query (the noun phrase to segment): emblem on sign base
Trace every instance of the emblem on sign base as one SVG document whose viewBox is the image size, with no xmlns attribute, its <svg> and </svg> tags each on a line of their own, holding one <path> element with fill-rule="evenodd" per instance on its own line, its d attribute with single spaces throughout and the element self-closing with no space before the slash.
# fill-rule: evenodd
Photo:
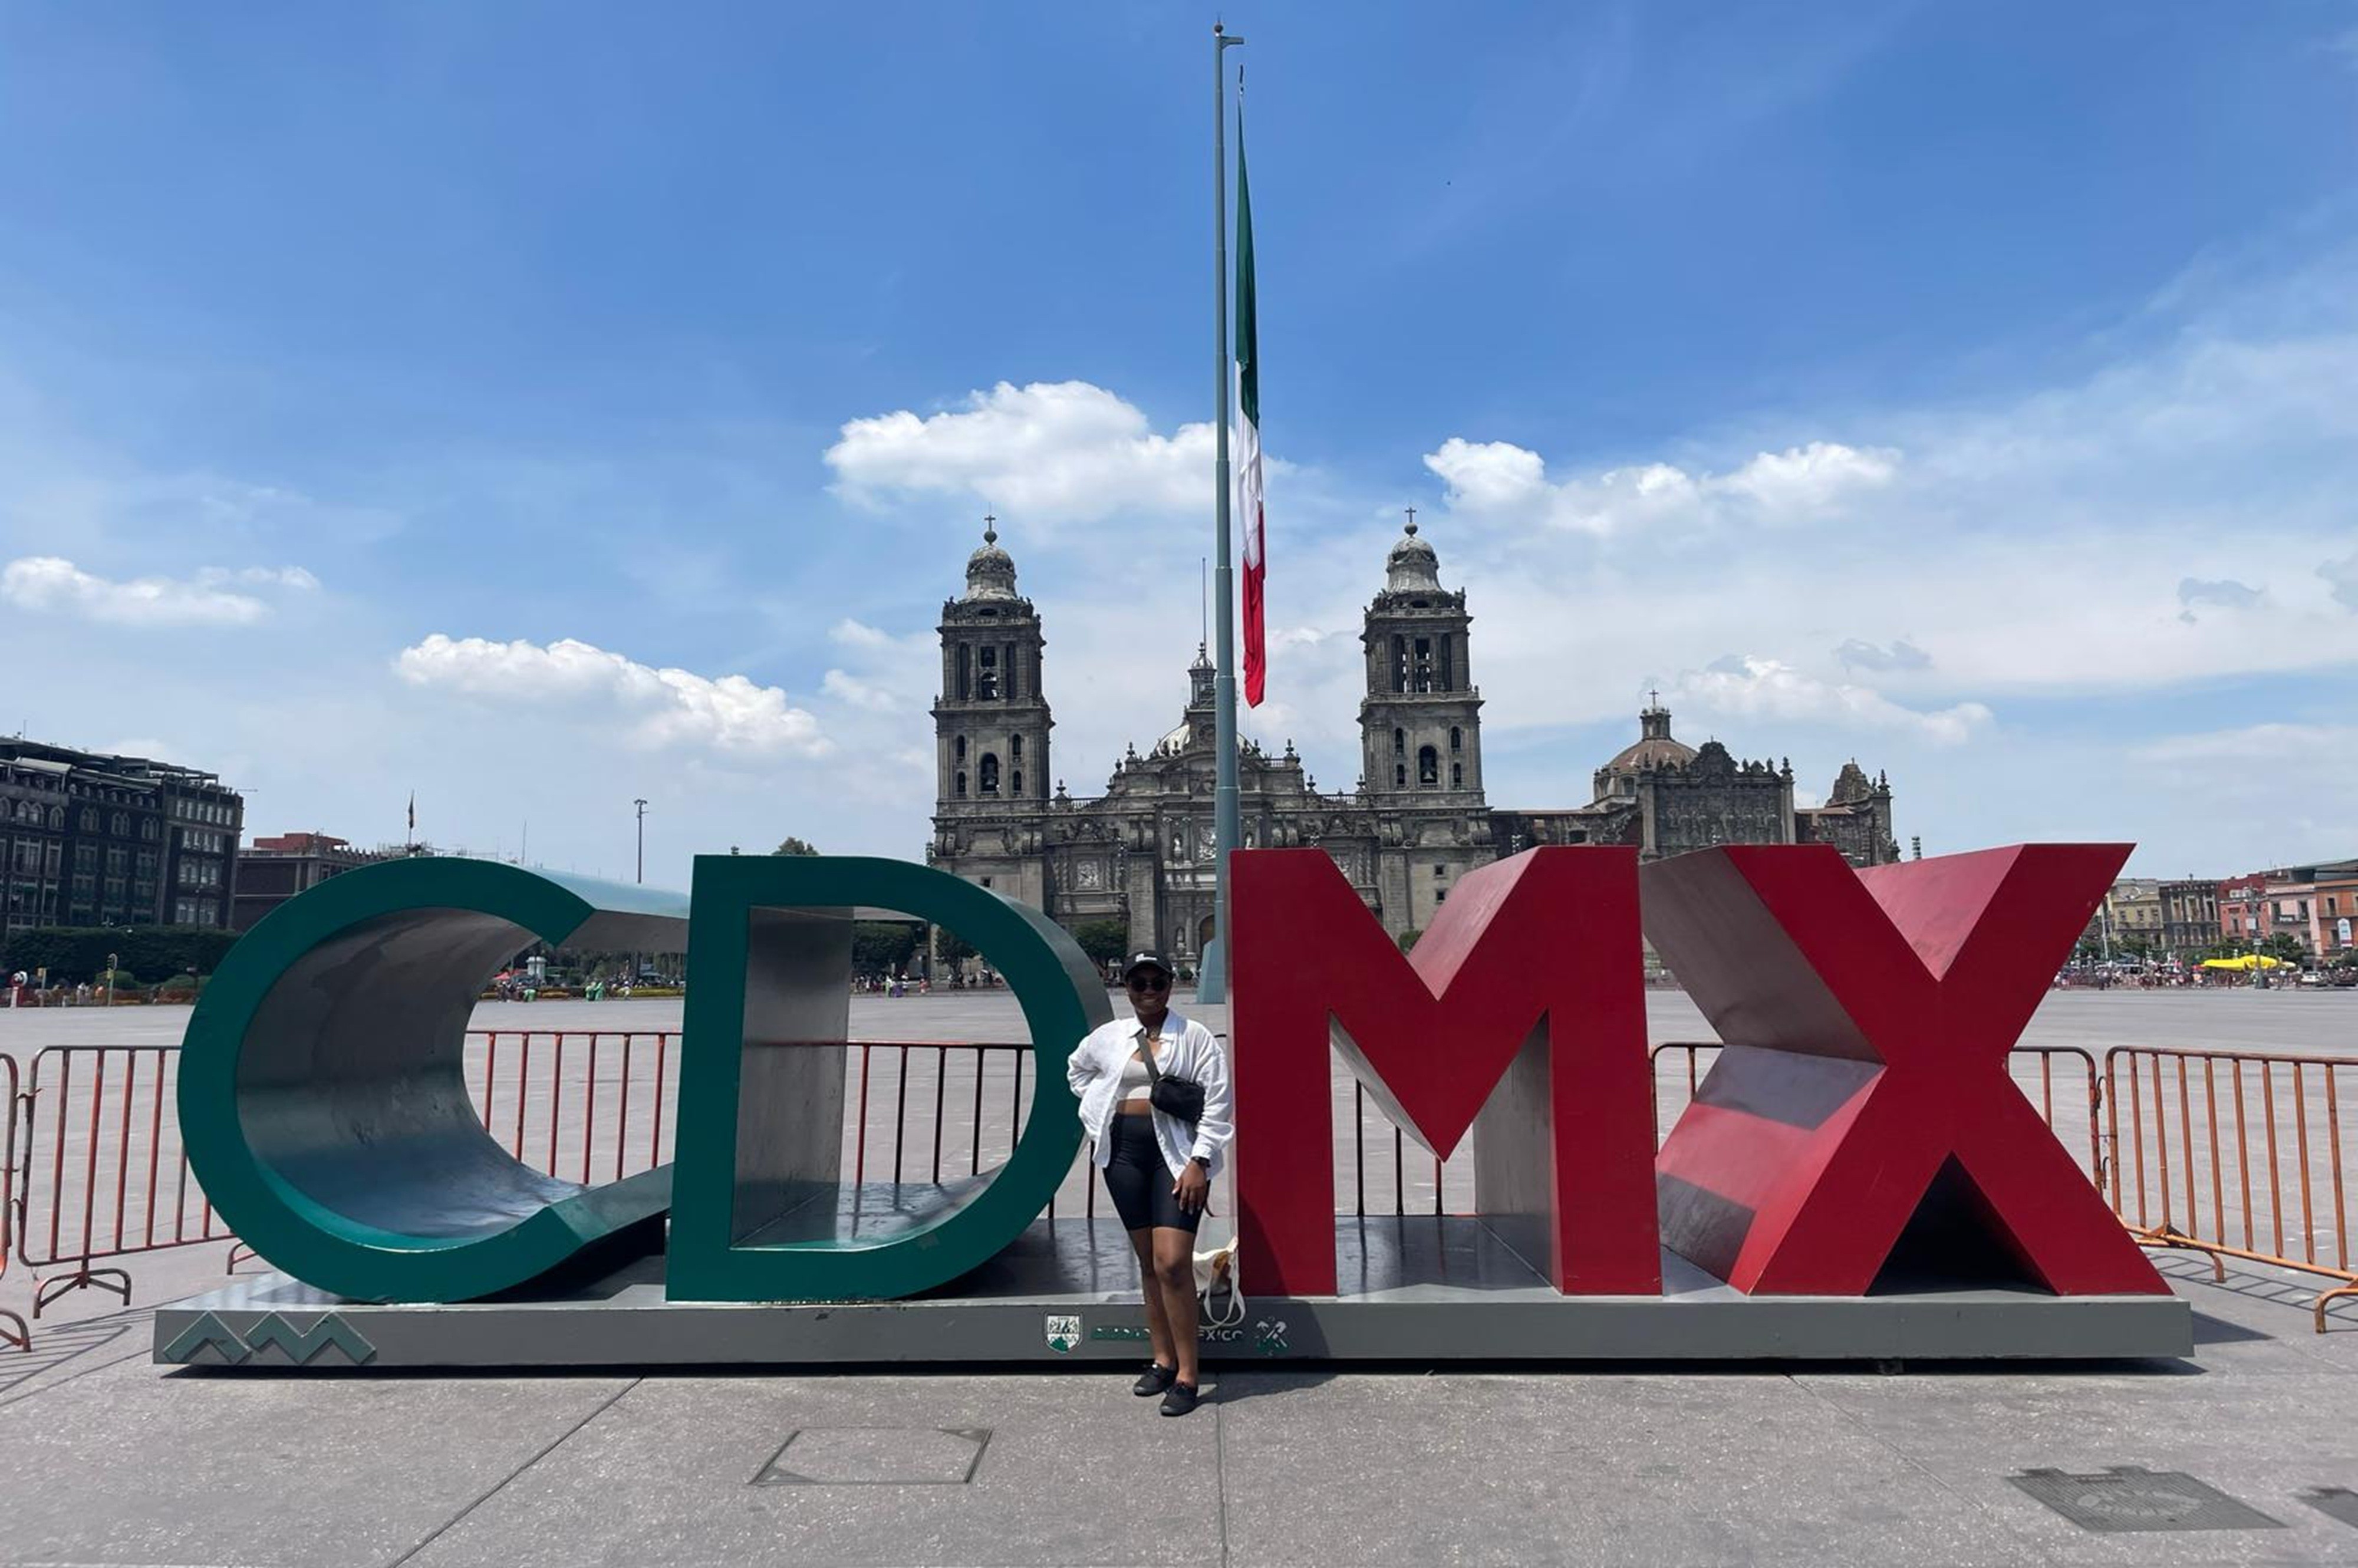
<svg viewBox="0 0 2358 1568">
<path fill-rule="evenodd" d="M 1044 1337 L 1048 1348 L 1060 1355 L 1069 1353 L 1081 1339 L 1081 1319 L 1076 1315 L 1060 1315 L 1051 1314 L 1044 1317 Z"/>
</svg>

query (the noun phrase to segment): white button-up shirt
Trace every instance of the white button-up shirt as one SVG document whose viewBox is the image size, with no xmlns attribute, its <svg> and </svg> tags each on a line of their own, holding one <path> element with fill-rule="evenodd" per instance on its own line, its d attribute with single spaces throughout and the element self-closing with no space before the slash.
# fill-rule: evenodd
<svg viewBox="0 0 2358 1568">
<path fill-rule="evenodd" d="M 1155 1037 L 1153 1064 L 1161 1074 L 1202 1084 L 1205 1090 L 1205 1112 L 1194 1127 L 1157 1109 L 1150 1114 L 1159 1149 L 1174 1180 L 1191 1158 L 1203 1157 L 1217 1174 L 1232 1137 L 1232 1098 L 1228 1065 L 1218 1040 L 1206 1026 L 1170 1011 Z M 1119 1101 L 1123 1064 L 1138 1050 L 1146 1030 L 1134 1017 L 1100 1025 L 1076 1046 L 1068 1062 L 1068 1082 L 1080 1101 L 1080 1120 L 1096 1145 L 1095 1162 L 1102 1168 L 1110 1162 L 1113 1142 L 1107 1135 Z"/>
</svg>

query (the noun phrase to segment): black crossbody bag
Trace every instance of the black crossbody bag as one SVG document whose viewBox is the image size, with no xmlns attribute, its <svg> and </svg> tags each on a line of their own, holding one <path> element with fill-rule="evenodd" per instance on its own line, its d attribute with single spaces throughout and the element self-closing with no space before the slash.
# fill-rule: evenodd
<svg viewBox="0 0 2358 1568">
<path fill-rule="evenodd" d="M 1150 1077 L 1149 1101 L 1155 1109 L 1191 1125 L 1200 1122 L 1206 1101 L 1206 1091 L 1201 1083 L 1163 1074 L 1155 1064 L 1151 1043 L 1141 1053 Z"/>
</svg>

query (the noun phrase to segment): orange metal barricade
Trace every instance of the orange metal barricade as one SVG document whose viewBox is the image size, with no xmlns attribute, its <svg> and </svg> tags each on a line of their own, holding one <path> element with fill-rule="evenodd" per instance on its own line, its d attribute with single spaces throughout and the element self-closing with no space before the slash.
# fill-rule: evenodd
<svg viewBox="0 0 2358 1568">
<path fill-rule="evenodd" d="M 233 1240 L 194 1180 L 178 1141 L 176 1112 L 178 1046 L 72 1046 L 47 1048 L 34 1056 L 27 1104 L 23 1194 L 19 1207 L 19 1255 L 36 1269 L 33 1315 L 68 1291 L 96 1287 L 131 1300 L 131 1277 L 122 1268 L 93 1266 L 95 1260 L 207 1241 Z"/>
<path fill-rule="evenodd" d="M 2228 1256 L 2337 1279 L 2312 1303 L 2316 1331 L 2324 1333 L 2327 1305 L 2337 1297 L 2358 1295 L 2358 1272 L 2352 1264 L 2345 1191 L 2348 1183 L 2338 1109 L 2342 1087 L 2358 1061 L 2310 1055 L 2121 1046 L 2106 1052 L 2104 1075 L 2114 1158 L 2111 1196 L 2115 1214 L 2146 1244 L 2203 1251 L 2222 1279 Z"/>
<path fill-rule="evenodd" d="M 0 1055 L 0 1278 L 5 1278 L 12 1255 L 12 1244 L 18 1211 L 18 1195 L 16 1184 L 18 1130 L 25 1106 L 20 1095 L 17 1064 L 13 1057 Z M 23 1315 L 0 1307 L 0 1340 L 28 1352 L 30 1348 L 30 1329 Z"/>
</svg>

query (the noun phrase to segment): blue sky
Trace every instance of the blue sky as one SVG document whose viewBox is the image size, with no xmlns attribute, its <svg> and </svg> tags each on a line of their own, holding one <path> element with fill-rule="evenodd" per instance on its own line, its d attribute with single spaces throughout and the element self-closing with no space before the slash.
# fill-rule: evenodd
<svg viewBox="0 0 2358 1568">
<path fill-rule="evenodd" d="M 633 796 L 647 795 L 650 879 L 684 883 L 688 855 L 801 834 L 834 850 L 916 854 L 931 798 L 932 625 L 990 510 L 1047 620 L 1057 776 L 1090 795 L 1122 749 L 1176 720 L 1210 522 L 1209 16 L 1167 6 L 0 6 L 0 729 L 214 766 L 251 792 L 249 827 L 397 840 L 409 790 L 431 838 L 577 868 L 627 871 Z M 1682 737 L 1790 759 L 1812 793 L 1851 755 L 1892 775 L 1900 831 L 1937 851 L 2034 838 L 2134 838 L 2136 871 L 2219 872 L 2358 850 L 2358 5 L 1630 5 L 1282 8 L 1228 17 L 1248 41 L 1271 528 L 1272 699 L 1247 730 L 1299 745 L 1324 786 L 1353 782 L 1357 619 L 1408 504 L 1471 600 L 1493 803 L 1574 806 L 1658 683 Z"/>
</svg>

